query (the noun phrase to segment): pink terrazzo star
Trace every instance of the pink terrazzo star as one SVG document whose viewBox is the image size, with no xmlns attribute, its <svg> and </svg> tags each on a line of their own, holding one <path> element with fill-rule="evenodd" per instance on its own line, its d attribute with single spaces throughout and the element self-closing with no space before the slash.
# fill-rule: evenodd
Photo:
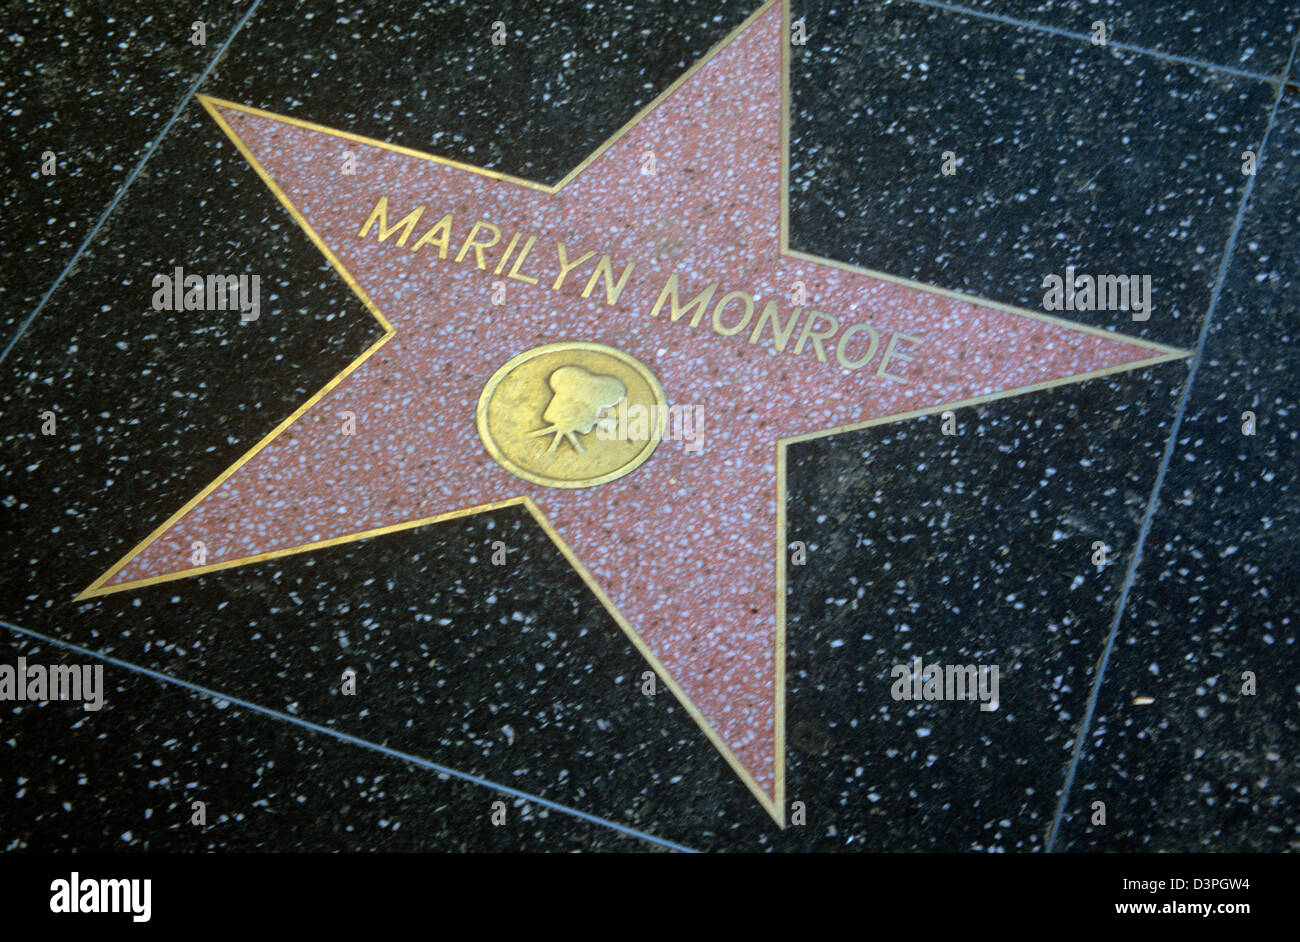
<svg viewBox="0 0 1300 942">
<path fill-rule="evenodd" d="M 783 15 L 775 3 L 765 6 L 675 87 L 557 187 L 533 184 L 213 99 L 204 104 L 390 332 L 320 394 L 86 591 L 89 596 L 233 565 L 520 499 L 546 521 L 585 577 L 771 814 L 783 822 L 784 532 L 784 440 L 1167 360 L 1178 352 L 1029 314 L 930 292 L 786 250 L 783 237 Z M 625 350 L 655 372 L 671 404 L 705 408 L 701 450 L 665 440 L 643 466 L 619 480 L 586 489 L 554 489 L 520 480 L 493 461 L 478 437 L 474 413 L 486 380 L 510 358 L 537 345 L 587 340 Z M 719 282 L 696 325 L 692 313 L 674 320 L 661 292 L 675 273 L 681 306 Z M 501 235 L 480 251 L 464 248 L 478 222 L 477 243 Z M 342 173 L 345 150 L 356 155 L 356 174 Z M 385 197 L 387 234 L 372 214 Z M 355 415 L 355 435 L 343 434 L 344 412 Z M 207 548 L 204 566 L 193 563 L 195 541 Z M 778 335 L 793 315 L 799 318 L 785 344 Z M 407 231 L 398 225 L 420 206 L 423 211 Z M 559 281 L 564 265 L 595 252 Z M 778 322 L 760 322 L 770 301 Z"/>
</svg>

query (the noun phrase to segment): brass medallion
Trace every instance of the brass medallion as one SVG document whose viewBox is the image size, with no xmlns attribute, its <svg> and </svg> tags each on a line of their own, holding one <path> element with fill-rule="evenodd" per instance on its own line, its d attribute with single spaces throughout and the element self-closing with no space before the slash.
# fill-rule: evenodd
<svg viewBox="0 0 1300 942">
<path fill-rule="evenodd" d="M 667 400 L 658 381 L 647 367 L 621 350 L 590 342 L 563 342 L 536 347 L 511 359 L 495 372 L 483 389 L 477 408 L 477 429 L 487 450 L 498 463 L 517 476 L 534 483 L 561 488 L 587 487 L 609 482 L 630 473 L 650 457 L 662 435 Z M 649 422 L 628 423 L 628 413 L 649 416 Z"/>
</svg>

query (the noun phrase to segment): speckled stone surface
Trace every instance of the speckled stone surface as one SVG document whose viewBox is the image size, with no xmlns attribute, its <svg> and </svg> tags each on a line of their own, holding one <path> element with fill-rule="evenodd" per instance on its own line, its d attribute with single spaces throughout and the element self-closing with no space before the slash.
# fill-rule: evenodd
<svg viewBox="0 0 1300 942">
<path fill-rule="evenodd" d="M 3 40 L 0 44 L 0 93 L 5 123 L 5 160 L 0 163 L 0 206 L 5 222 L 0 251 L 0 349 L 5 347 L 75 252 L 193 83 L 213 59 L 249 3 L 229 0 L 194 9 L 163 3 L 71 5 L 12 2 L 5 5 Z M 198 19 L 206 23 L 206 45 L 193 45 L 191 25 Z M 56 156 L 56 173 L 45 176 L 40 170 L 47 150 Z"/>
<path fill-rule="evenodd" d="M 290 847 L 303 852 L 619 851 L 665 849 L 596 824 L 580 827 L 571 816 L 352 745 L 113 665 L 103 667 L 103 707 L 92 712 L 70 701 L 3 703 L 0 730 L 0 851 L 9 852 L 55 848 L 67 851 L 274 851 Z M 0 641 L 0 663 L 79 666 L 92 662 L 76 653 L 8 632 Z M 493 824 L 494 801 L 505 802 L 504 818 Z"/>
<path fill-rule="evenodd" d="M 1299 258 L 1293 248 L 1300 237 L 1300 102 L 1289 99 L 1281 109 L 1238 242 L 1238 254 L 1209 334 L 1206 358 L 1197 374 L 1155 522 L 1124 618 L 1062 831 L 1064 849 L 1108 851 L 1295 851 L 1300 848 L 1300 715 L 1300 647 L 1295 626 L 1300 605 L 1300 541 L 1293 526 L 1300 476 L 1295 378 L 1300 372 Z M 1108 824 L 1092 826 L 1091 805 L 1099 799 L 1107 804 Z M 1255 413 L 1255 435 L 1242 432 L 1244 411 Z M 1247 670 L 1255 674 L 1255 694 L 1244 693 Z"/>
<path fill-rule="evenodd" d="M 1159 451 L 1186 368 L 1176 363 L 957 411 L 957 435 L 943 435 L 939 416 L 925 417 L 798 446 L 792 458 L 791 538 L 808 540 L 809 563 L 793 571 L 790 592 L 789 799 L 807 801 L 809 847 L 863 849 L 1009 852 L 1042 850 L 1078 725 L 1160 457 Z M 891 698 L 891 668 L 920 656 L 925 664 L 999 664 L 999 708 L 984 713 L 971 701 L 908 702 Z M 1100 539 L 1113 549 L 1106 567 L 1092 566 L 1092 543 Z"/>
<path fill-rule="evenodd" d="M 1073 266 L 1079 273 L 1151 276 L 1153 308 L 1146 322 L 1121 311 L 1068 312 L 1076 321 L 1186 348 L 1194 344 L 1245 183 L 1241 153 L 1259 145 L 1274 92 L 1270 85 L 1134 54 L 1099 51 L 1086 43 L 906 3 L 865 8 L 819 0 L 808 5 L 809 42 L 795 51 L 791 172 L 791 245 L 829 256 L 858 258 L 865 266 L 1041 311 L 1045 277 Z M 952 152 L 956 173 L 943 175 L 944 152 Z"/>
<path fill-rule="evenodd" d="M 196 103 L 186 109 L 71 281 L 5 362 L 0 391 L 0 616 L 13 623 L 571 806 L 693 849 L 1042 850 L 1187 368 L 1179 362 L 959 411 L 957 436 L 943 436 L 932 416 L 791 448 L 789 525 L 809 546 L 809 565 L 790 572 L 787 798 L 806 803 L 807 824 L 779 831 L 677 702 L 636 689 L 645 662 L 526 513 L 511 509 L 78 604 L 70 600 L 136 543 L 136 530 L 185 502 L 377 338 L 378 327 Z M 1095 313 L 1064 317 L 1183 346 L 1194 343 L 1244 180 L 1232 152 L 1263 133 L 1273 90 L 1266 84 L 1108 52 L 1101 73 L 1092 50 L 1046 34 L 898 4 L 852 8 L 860 33 L 812 29 L 809 47 L 795 50 L 792 239 L 798 248 L 1032 307 L 1043 275 L 1065 267 L 1166 277 L 1150 322 L 1102 323 Z M 203 92 L 553 183 L 750 12 L 748 6 L 505 9 L 516 44 L 492 48 L 483 38 L 498 15 L 457 4 L 420 14 L 415 4 L 262 5 Z M 211 837 L 215 848 L 347 848 L 355 826 L 360 847 L 641 848 L 612 831 L 555 814 L 511 838 L 407 814 L 481 802 L 433 773 L 260 716 L 218 710 L 189 693 L 169 712 L 195 716 L 178 730 L 147 709 L 166 687 L 142 677 L 139 695 L 77 730 L 30 706 L 0 733 L 36 761 L 18 813 L 6 779 L 0 845 L 30 833 L 29 848 L 175 847 L 171 831 L 148 828 L 149 749 L 172 738 L 215 758 L 213 788 L 247 819 Z M 1247 795 L 1226 803 L 1235 815 L 1259 808 L 1264 833 L 1204 814 L 1204 795 L 1240 793 L 1241 726 L 1201 719 L 1163 731 L 1159 757 L 1135 747 L 1087 752 L 1076 788 L 1120 787 L 1148 822 L 1095 847 L 1280 849 L 1295 833 L 1285 777 L 1267 756 L 1295 727 L 1269 715 L 1246 727 L 1260 748 Z M 939 176 L 921 173 L 851 101 L 865 92 L 925 126 L 979 127 L 993 144 L 1020 120 L 1040 132 L 1062 108 L 1042 108 L 1043 95 L 1063 95 L 1069 146 L 1039 132 L 1040 167 L 1017 145 L 955 201 L 942 202 Z M 1256 310 L 1286 311 L 1285 245 L 1294 243 L 1294 181 L 1260 179 L 1283 219 L 1238 244 L 1241 317 L 1232 359 L 1279 377 L 1260 399 L 1260 444 L 1287 443 L 1283 354 L 1253 318 Z M 149 279 L 179 263 L 196 272 L 261 271 L 264 311 L 256 335 L 231 318 L 152 312 Z M 888 697 L 890 667 L 913 657 L 1004 665 L 999 710 L 982 714 L 973 703 L 896 703 Z M 1264 611 L 1231 559 L 1244 559 L 1285 586 L 1285 549 L 1252 557 L 1243 539 L 1236 554 L 1168 564 L 1203 575 L 1206 596 L 1257 613 L 1277 648 L 1294 634 L 1281 620 L 1295 605 Z M 288 771 L 267 790 L 295 797 L 324 767 L 334 814 L 276 829 L 258 802 L 269 759 Z M 63 808 L 63 769 L 43 757 L 96 755 L 79 744 L 93 728 L 116 745 L 87 785 L 97 796 Z M 1147 194 L 1102 174 L 1104 142 L 1129 134 Z M 1279 467 L 1269 495 L 1243 505 L 1283 534 L 1293 485 Z M 1120 680 L 1204 649 L 1142 652 L 1127 668 L 1123 643 L 1110 662 Z M 953 80 L 934 94 L 918 90 L 919 67 L 867 75 L 901 56 Z M 810 160 L 833 124 L 855 126 L 834 163 Z M 1187 484 L 1173 488 L 1177 455 L 1147 554 L 1176 539 L 1155 534 Z M 1063 225 L 1070 245 L 1026 273 L 1025 249 L 1040 254 Z M 1060 172 L 1068 150 L 1093 147 L 1096 160 L 1074 177 Z M 964 211 L 964 222 L 924 232 L 903 222 Z M 509 573 L 489 563 L 491 541 L 507 536 Z M 336 692 L 345 667 L 359 672 L 357 699 Z M 1039 180 L 1042 202 L 1014 200 L 1021 180 Z M 1096 539 L 1115 549 L 1101 573 L 1089 561 Z M 1059 849 L 1095 846 L 1069 823 Z M 1161 319 L 1161 292 L 1179 299 L 1177 318 Z M 44 409 L 59 416 L 57 435 L 39 435 Z M 1103 685 L 1103 716 L 1127 698 Z M 99 795 L 123 805 L 105 825 Z M 1161 643 L 1194 633 L 1174 624 Z M 1206 133 L 1207 112 L 1227 130 Z"/>
<path fill-rule="evenodd" d="M 1291 0 L 1266 0 L 1226 4 L 1215 0 L 1158 0 L 1141 4 L 1117 0 L 966 0 L 956 5 L 1092 36 L 1096 21 L 1105 22 L 1108 40 L 1270 76 L 1282 75 L 1300 18 L 1300 6 Z"/>
</svg>

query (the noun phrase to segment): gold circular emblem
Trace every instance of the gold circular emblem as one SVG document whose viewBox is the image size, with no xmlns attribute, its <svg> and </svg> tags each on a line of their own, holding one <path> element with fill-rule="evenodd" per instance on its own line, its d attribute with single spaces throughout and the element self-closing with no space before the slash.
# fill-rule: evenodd
<svg viewBox="0 0 1300 942">
<path fill-rule="evenodd" d="M 563 342 L 536 347 L 510 359 L 493 374 L 482 391 L 477 410 L 477 429 L 487 450 L 500 465 L 525 480 L 552 487 L 577 488 L 605 483 L 626 475 L 647 460 L 661 439 L 666 412 L 665 394 L 652 372 L 635 358 L 610 346 L 586 342 Z"/>
</svg>

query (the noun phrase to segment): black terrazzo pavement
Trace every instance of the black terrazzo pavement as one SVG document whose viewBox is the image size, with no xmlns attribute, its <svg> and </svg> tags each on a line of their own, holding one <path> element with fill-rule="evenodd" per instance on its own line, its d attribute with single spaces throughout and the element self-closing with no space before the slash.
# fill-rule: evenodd
<svg viewBox="0 0 1300 942">
<path fill-rule="evenodd" d="M 9 0 L 3 6 L 3 40 L 0 44 L 0 95 L 5 123 L 4 160 L 0 162 L 0 206 L 6 224 L 0 242 L 0 351 L 52 285 L 138 163 L 249 6 L 248 2 L 218 2 L 198 8 L 157 2 L 52 4 Z M 204 46 L 191 43 L 196 20 L 205 23 Z M 47 151 L 55 156 L 55 174 L 42 173 Z"/>
<path fill-rule="evenodd" d="M 75 604 L 75 595 L 362 351 L 378 334 L 372 319 L 194 100 L 184 110 L 69 278 L 1 365 L 0 619 L 696 849 L 1044 850 L 1190 367 L 1186 360 L 959 410 L 957 436 L 941 435 L 938 417 L 906 420 L 791 448 L 789 536 L 809 543 L 809 565 L 790 569 L 787 798 L 807 804 L 808 824 L 779 831 L 672 697 L 639 694 L 643 659 L 527 515 L 506 510 Z M 1189 348 L 1196 344 L 1244 191 L 1239 152 L 1263 139 L 1279 85 L 914 3 L 805 6 L 810 44 L 794 51 L 790 237 L 794 246 L 878 270 L 1037 309 L 1043 275 L 1064 270 L 1150 273 L 1157 284 L 1151 321 L 1066 311 L 1068 318 Z M 1100 700 L 1055 849 L 1281 850 L 1296 844 L 1294 549 L 1287 513 L 1296 499 L 1288 339 L 1294 330 L 1297 107 L 1283 101 L 1251 202 Z M 45 849 L 327 849 L 651 849 L 656 846 L 560 812 L 520 811 L 514 828 L 493 828 L 483 812 L 500 794 L 357 745 L 110 665 L 110 708 L 84 715 L 66 704 L 2 705 L 0 846 Z M 589 4 L 292 4 L 263 0 L 201 91 L 537 180 L 556 180 L 752 11 L 748 6 L 675 4 L 608 10 Z M 1300 14 L 1294 5 L 1225 17 L 1218 41 L 1168 32 L 1181 54 L 1276 75 L 1285 65 Z M 262 274 L 262 318 L 151 311 L 151 277 L 172 267 Z M 927 661 L 1002 665 L 1000 709 L 985 714 L 972 703 L 895 703 L 889 696 L 891 665 Z M 179 779 L 200 781 L 229 818 L 199 837 L 175 825 Z M 1259 664 L 1260 693 L 1249 707 L 1196 693 L 1229 659 Z M 1152 724 L 1124 726 L 1150 662 L 1166 666 Z M 1113 810 L 1107 830 L 1091 831 L 1076 812 L 1104 790 Z M 1245 401 L 1260 414 L 1258 437 L 1232 437 Z M 1160 21 L 1168 6 L 1131 4 L 1125 23 Z M 37 645 L 9 629 L 2 664 Z M 22 205 L 44 206 L 46 183 L 23 181 Z M 964 157 L 954 178 L 937 173 L 942 149 Z M 44 243 L 34 251 L 56 274 L 68 260 Z M 181 94 L 206 63 L 167 74 Z M 356 698 L 337 692 L 345 667 L 358 671 Z M 492 539 L 512 548 L 506 568 L 489 563 Z M 510 25 L 505 48 L 486 40 L 496 19 Z M 1095 539 L 1113 548 L 1100 572 L 1090 561 Z M 178 766 L 162 795 L 154 760 Z M 46 409 L 59 417 L 56 436 L 39 434 Z M 80 660 L 40 642 L 46 660 Z"/>
<path fill-rule="evenodd" d="M 1295 632 L 1300 599 L 1300 544 L 1294 524 L 1300 511 L 1300 421 L 1296 400 L 1296 377 L 1300 375 L 1300 256 L 1295 249 L 1300 240 L 1300 100 L 1290 99 L 1282 106 L 1270 143 L 1269 169 L 1260 176 L 1177 441 L 1161 503 L 1128 606 L 1064 824 L 1065 848 L 1083 850 L 1300 850 L 1300 646 Z M 1087 811 L 1096 799 L 1108 803 L 1109 825 L 1092 829 Z M 1255 435 L 1243 434 L 1243 412 L 1255 415 Z M 1246 671 L 1254 673 L 1256 693 L 1244 694 Z M 1140 696 L 1152 697 L 1151 705 L 1133 705 Z"/>
<path fill-rule="evenodd" d="M 865 260 L 867 268 L 1042 311 L 1044 277 L 1074 266 L 1078 272 L 1151 276 L 1153 305 L 1149 320 L 1137 323 L 1127 311 L 1053 312 L 1081 323 L 1184 348 L 1194 345 L 1246 181 L 1241 153 L 1259 146 L 1275 91 L 1269 84 L 1126 52 L 903 2 L 866 10 L 819 0 L 806 6 L 806 17 L 817 25 L 794 57 L 804 81 L 795 83 L 791 179 L 791 244 L 829 257 Z M 957 172 L 941 174 L 945 152 L 951 152 Z"/>
<path fill-rule="evenodd" d="M 965 7 L 1088 36 L 1091 42 L 1097 21 L 1104 24 L 1106 40 L 1272 77 L 1283 75 L 1297 27 L 1294 5 L 1286 2 L 1223 3 L 1218 0 L 1153 0 L 1136 4 L 1121 0 L 963 0 L 949 6 Z"/>
<path fill-rule="evenodd" d="M 789 606 L 788 722 L 791 745 L 790 799 L 808 801 L 810 846 L 892 850 L 1042 850 L 1088 690 L 1158 466 L 1160 444 L 1187 368 L 1180 361 L 1147 371 L 1040 392 L 956 412 L 957 435 L 943 436 L 938 415 L 858 431 L 792 449 L 789 535 L 809 543 L 809 563 L 792 571 Z M 891 699 L 891 668 L 920 656 L 925 664 L 998 664 L 1000 708 L 982 713 L 975 701 L 898 702 Z M 1101 571 L 1092 565 L 1092 544 L 1099 539 L 1113 550 Z"/>
<path fill-rule="evenodd" d="M 299 851 L 455 851 L 668 850 L 592 823 L 583 828 L 572 816 L 361 748 L 109 664 L 103 674 L 105 705 L 96 712 L 68 702 L 5 703 L 0 731 L 0 789 L 6 808 L 3 852 L 52 848 L 71 851 L 275 851 L 290 846 Z M 82 656 L 11 633 L 0 644 L 4 663 L 85 664 Z M 491 824 L 497 800 L 506 804 L 500 824 Z"/>
</svg>

